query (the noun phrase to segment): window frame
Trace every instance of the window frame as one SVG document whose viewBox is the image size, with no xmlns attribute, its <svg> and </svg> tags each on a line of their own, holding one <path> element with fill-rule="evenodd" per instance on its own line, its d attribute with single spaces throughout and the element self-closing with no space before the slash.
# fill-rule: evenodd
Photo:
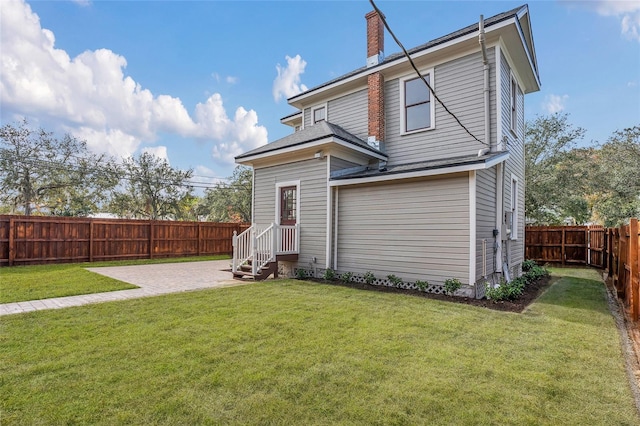
<svg viewBox="0 0 640 426">
<path fill-rule="evenodd" d="M 518 96 L 519 86 L 517 81 L 513 73 L 510 73 L 510 90 L 509 94 L 510 104 L 510 130 L 515 134 L 517 134 L 518 111 Z"/>
<path fill-rule="evenodd" d="M 510 205 L 512 222 L 511 227 L 511 231 L 510 240 L 518 240 L 518 217 L 519 213 L 518 204 L 519 194 L 518 196 L 519 186 L 519 181 L 518 177 L 511 173 L 511 184 Z"/>
<path fill-rule="evenodd" d="M 282 203 L 281 195 L 281 191 L 283 188 L 294 187 L 296 188 L 296 204 L 295 209 L 296 219 L 295 217 L 296 224 L 300 224 L 300 206 L 301 202 L 300 195 L 300 179 L 295 181 L 291 181 L 277 182 L 275 189 L 275 223 L 280 224 Z"/>
<path fill-rule="evenodd" d="M 408 135 L 436 129 L 435 120 L 435 100 L 433 94 L 429 90 L 429 103 L 430 125 L 431 126 L 412 130 L 407 130 L 407 116 L 406 93 L 405 87 L 407 82 L 418 78 L 415 73 L 413 73 L 400 78 L 399 79 L 399 98 L 400 120 L 400 135 Z M 429 83 L 432 89 L 435 90 L 435 85 L 434 68 L 420 70 L 421 76 L 425 77 L 429 76 Z"/>
<path fill-rule="evenodd" d="M 317 105 L 311 108 L 311 112 L 310 119 L 311 125 L 314 125 L 320 122 L 324 121 L 328 121 L 328 110 L 326 102 L 325 104 Z M 315 121 L 315 112 L 322 109 L 324 109 L 324 119 L 322 120 Z"/>
</svg>

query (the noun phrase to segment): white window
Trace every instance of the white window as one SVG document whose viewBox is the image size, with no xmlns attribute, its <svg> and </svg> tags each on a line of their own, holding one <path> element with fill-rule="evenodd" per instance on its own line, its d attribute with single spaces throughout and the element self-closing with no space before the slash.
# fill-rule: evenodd
<svg viewBox="0 0 640 426">
<path fill-rule="evenodd" d="M 518 85 L 512 73 L 510 81 L 510 119 L 511 129 L 513 132 L 517 132 L 517 112 L 518 104 L 517 106 L 518 94 Z"/>
<path fill-rule="evenodd" d="M 320 107 L 313 108 L 312 111 L 312 116 L 313 124 L 326 120 L 326 106 L 318 106 Z"/>
<path fill-rule="evenodd" d="M 511 178 L 511 215 L 511 239 L 515 241 L 518 237 L 518 192 L 519 188 L 517 176 L 512 175 Z"/>
<path fill-rule="evenodd" d="M 410 133 L 428 130 L 435 128 L 435 103 L 431 92 L 423 80 L 423 79 L 413 74 L 400 79 L 399 83 L 400 87 L 400 95 L 401 133 Z M 433 77 L 433 69 L 422 74 L 425 80 L 434 88 Z"/>
</svg>

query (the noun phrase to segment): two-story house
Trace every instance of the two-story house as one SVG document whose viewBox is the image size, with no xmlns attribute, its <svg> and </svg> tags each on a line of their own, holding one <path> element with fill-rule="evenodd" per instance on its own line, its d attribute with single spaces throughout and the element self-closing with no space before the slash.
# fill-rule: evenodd
<svg viewBox="0 0 640 426">
<path fill-rule="evenodd" d="M 417 75 L 405 54 L 384 55 L 384 25 L 376 11 L 367 14 L 367 65 L 290 98 L 287 102 L 298 110 L 280 121 L 296 129 L 292 134 L 236 157 L 237 163 L 253 167 L 253 227 L 235 240 L 234 272 L 241 276 L 243 264 L 255 265 L 244 269 L 259 276 L 274 272 L 277 259 L 291 272 L 301 268 L 311 275 L 321 276 L 326 268 L 353 273 L 359 281 L 368 270 L 382 283 L 390 273 L 402 278 L 405 283 L 427 280 L 436 292 L 447 278 L 458 278 L 464 285 L 462 293 L 482 296 L 484 286 L 476 285 L 520 274 L 524 251 L 524 94 L 539 91 L 540 83 L 528 9 L 526 5 L 473 24 L 407 51 L 421 74 Z"/>
</svg>

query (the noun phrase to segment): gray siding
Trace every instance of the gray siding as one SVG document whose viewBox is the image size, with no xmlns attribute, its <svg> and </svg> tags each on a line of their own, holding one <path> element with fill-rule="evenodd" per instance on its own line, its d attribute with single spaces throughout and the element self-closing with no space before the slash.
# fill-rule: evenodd
<svg viewBox="0 0 640 426">
<path fill-rule="evenodd" d="M 485 146 L 468 135 L 440 104 L 436 102 L 435 115 L 435 129 L 401 136 L 400 95 L 399 78 L 385 82 L 386 149 L 390 164 L 404 163 L 451 157 L 474 153 Z M 475 53 L 443 64 L 435 67 L 433 79 L 436 93 L 447 106 L 475 136 L 482 140 L 484 139 L 484 119 L 483 66 L 481 53 Z M 495 92 L 495 65 L 490 70 L 490 89 Z M 491 48 L 488 52 L 490 62 L 495 62 L 495 50 Z M 495 93 L 491 97 L 495 106 Z M 496 116 L 494 112 L 492 116 L 495 124 Z M 496 136 L 495 130 L 491 133 Z"/>
<path fill-rule="evenodd" d="M 326 234 L 327 170 L 326 157 L 321 160 L 314 159 L 264 168 L 255 169 L 255 215 L 253 222 L 259 224 L 269 224 L 274 222 L 276 213 L 276 183 L 281 182 L 300 180 L 300 216 L 298 220 L 301 229 L 300 242 L 300 252 L 298 264 L 307 268 L 313 257 L 317 257 L 317 262 L 314 266 L 324 268 L 326 256 Z"/>
<path fill-rule="evenodd" d="M 340 126 L 347 131 L 361 139 L 366 141 L 368 136 L 368 119 L 367 88 L 357 92 L 332 100 L 328 102 L 328 121 L 332 123 Z"/>
<path fill-rule="evenodd" d="M 360 274 L 371 270 L 379 279 L 393 273 L 409 283 L 419 279 L 442 285 L 445 279 L 453 277 L 460 279 L 464 283 L 468 283 L 469 269 L 469 189 L 468 173 L 435 178 L 381 184 L 370 186 L 340 187 L 338 194 L 338 270 L 342 272 L 348 271 Z"/>
<path fill-rule="evenodd" d="M 487 275 L 491 275 L 494 271 L 494 242 L 493 231 L 496 226 L 495 214 L 496 206 L 496 169 L 492 168 L 487 170 L 479 170 L 476 174 L 476 280 L 480 280 L 483 276 L 483 240 L 486 240 L 486 250 L 484 258 Z"/>
<path fill-rule="evenodd" d="M 502 124 L 502 134 L 506 137 L 507 143 L 505 147 L 510 153 L 510 158 L 505 162 L 504 186 L 505 187 L 503 211 L 509 211 L 511 206 L 511 178 L 512 174 L 518 178 L 518 227 L 517 240 L 509 240 L 505 246 L 504 254 L 510 262 L 510 266 L 516 273 L 524 259 L 524 225 L 525 221 L 524 200 L 525 181 L 524 174 L 524 129 L 525 125 L 524 114 L 524 95 L 518 88 L 517 107 L 517 128 L 515 133 L 511 130 L 510 119 L 510 68 L 504 55 L 501 55 Z"/>
</svg>

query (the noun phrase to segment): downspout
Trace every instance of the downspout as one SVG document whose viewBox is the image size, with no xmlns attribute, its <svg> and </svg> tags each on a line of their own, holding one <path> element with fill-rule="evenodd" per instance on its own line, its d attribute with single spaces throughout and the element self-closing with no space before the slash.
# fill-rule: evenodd
<svg viewBox="0 0 640 426">
<path fill-rule="evenodd" d="M 484 115 L 485 113 L 484 122 L 484 140 L 486 144 L 488 144 L 490 152 L 497 152 L 497 145 L 490 140 L 490 68 L 485 41 L 484 22 L 483 15 L 480 15 L 479 28 L 479 43 L 481 47 L 483 60 L 484 86 Z"/>
<path fill-rule="evenodd" d="M 484 115 L 484 140 L 489 146 L 488 151 L 492 153 L 497 151 L 497 141 L 492 141 L 490 136 L 491 134 L 490 122 L 491 118 L 490 103 L 490 67 L 487 53 L 484 26 L 484 17 L 480 14 L 479 27 L 479 43 L 481 47 L 483 62 L 483 73 Z M 494 238 L 494 274 L 502 272 L 502 229 L 503 217 L 502 213 L 503 207 L 503 183 L 504 167 L 503 163 L 498 163 L 496 167 L 495 201 L 496 227 L 493 234 Z M 486 148 L 478 154 L 486 153 Z"/>
</svg>

